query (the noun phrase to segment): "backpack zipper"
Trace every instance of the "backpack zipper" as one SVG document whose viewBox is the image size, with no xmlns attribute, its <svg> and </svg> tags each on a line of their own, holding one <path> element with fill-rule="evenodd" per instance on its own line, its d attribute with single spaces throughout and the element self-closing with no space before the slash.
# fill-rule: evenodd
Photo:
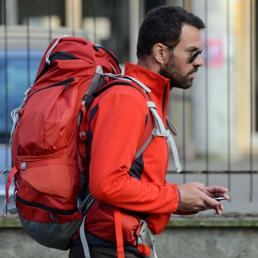
<svg viewBox="0 0 258 258">
<path fill-rule="evenodd" d="M 66 80 L 53 84 L 44 88 L 38 89 L 37 91 L 33 92 L 31 96 L 36 93 L 43 90 L 58 86 L 64 86 L 66 90 L 68 87 L 75 79 L 73 76 L 72 78 L 70 78 Z"/>
<path fill-rule="evenodd" d="M 30 95 L 28 97 L 26 100 L 26 102 L 28 101 L 30 97 L 31 97 L 36 93 L 40 91 L 54 87 L 60 86 L 64 86 L 65 89 L 67 89 L 72 82 L 75 81 L 75 78 L 73 77 L 70 78 L 65 80 L 51 85 L 44 88 L 39 89 L 34 92 Z"/>
<path fill-rule="evenodd" d="M 37 208 L 45 210 L 51 213 L 53 217 L 54 214 L 55 216 L 59 214 L 62 215 L 70 215 L 76 213 L 74 212 L 78 212 L 78 210 L 77 208 L 68 210 L 62 210 L 50 207 L 37 202 L 33 202 L 25 200 L 16 195 L 16 201 L 21 202 L 23 204 L 28 206 Z"/>
</svg>

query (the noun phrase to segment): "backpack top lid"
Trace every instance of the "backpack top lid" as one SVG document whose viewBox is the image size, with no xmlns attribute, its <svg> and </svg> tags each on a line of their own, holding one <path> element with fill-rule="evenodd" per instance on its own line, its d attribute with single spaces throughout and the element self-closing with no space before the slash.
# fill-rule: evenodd
<svg viewBox="0 0 258 258">
<path fill-rule="evenodd" d="M 82 75 L 88 67 L 96 67 L 96 65 L 102 66 L 103 72 L 106 73 L 121 74 L 121 69 L 115 55 L 111 52 L 89 40 L 85 39 L 81 37 L 69 36 L 61 36 L 63 37 L 56 38 L 50 43 L 43 56 L 40 63 L 35 82 L 50 69 L 54 68 L 58 65 L 58 70 L 68 71 L 76 70 L 77 75 L 81 71 Z M 69 66 L 65 65 L 67 60 L 69 60 Z M 71 62 L 71 60 L 75 60 L 78 62 Z"/>
</svg>

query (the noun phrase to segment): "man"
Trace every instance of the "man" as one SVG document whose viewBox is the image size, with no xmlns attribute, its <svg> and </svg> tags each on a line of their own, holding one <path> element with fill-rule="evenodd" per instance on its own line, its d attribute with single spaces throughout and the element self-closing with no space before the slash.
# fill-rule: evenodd
<svg viewBox="0 0 258 258">
<path fill-rule="evenodd" d="M 138 158 L 135 155 L 146 139 L 146 132 L 149 126 L 153 127 L 152 117 L 146 104 L 146 100 L 140 90 L 129 86 L 117 85 L 107 90 L 94 100 L 89 113 L 89 133 L 90 137 L 87 150 L 90 157 L 89 172 L 89 190 L 96 200 L 87 215 L 86 224 L 87 239 L 92 257 L 117 257 L 116 243 L 124 242 L 125 257 L 149 257 L 148 247 L 140 241 L 139 236 L 142 220 L 146 221 L 150 232 L 158 235 L 165 227 L 173 213 L 184 214 L 190 214 L 209 209 L 213 209 L 220 215 L 223 208 L 221 203 L 213 199 L 212 195 L 222 195 L 225 199 L 229 199 L 226 188 L 218 186 L 212 186 L 208 187 L 200 183 L 192 182 L 179 185 L 169 183 L 165 179 L 168 161 L 168 151 L 166 139 L 162 137 L 154 137 L 143 153 Z M 135 78 L 143 83 L 151 90 L 150 97 L 156 104 L 158 113 L 165 123 L 166 118 L 169 90 L 174 87 L 186 89 L 190 87 L 197 71 L 202 65 L 200 32 L 205 26 L 201 19 L 179 7 L 172 7 L 166 6 L 155 9 L 150 12 L 140 28 L 137 49 L 138 61 L 137 65 L 127 63 L 125 67 L 125 74 Z M 79 237 L 71 245 L 70 258 L 84 257 L 82 246 Z M 122 225 L 119 233 L 119 220 Z"/>
</svg>

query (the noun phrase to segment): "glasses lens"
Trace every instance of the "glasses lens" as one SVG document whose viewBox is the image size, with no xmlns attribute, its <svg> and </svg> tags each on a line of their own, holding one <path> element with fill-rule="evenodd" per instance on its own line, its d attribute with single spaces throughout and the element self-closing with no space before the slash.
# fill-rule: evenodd
<svg viewBox="0 0 258 258">
<path fill-rule="evenodd" d="M 192 55 L 189 60 L 189 63 L 191 63 L 202 53 L 203 49 L 198 49 L 200 50 L 195 51 Z"/>
</svg>

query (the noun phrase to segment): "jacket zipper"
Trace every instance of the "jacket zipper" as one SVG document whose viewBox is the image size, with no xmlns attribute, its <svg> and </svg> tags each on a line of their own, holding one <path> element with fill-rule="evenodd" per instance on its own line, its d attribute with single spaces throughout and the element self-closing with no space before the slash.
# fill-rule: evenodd
<svg viewBox="0 0 258 258">
<path fill-rule="evenodd" d="M 165 122 L 165 104 L 166 94 L 167 88 L 165 85 L 164 89 L 162 103 L 162 111 L 163 119 Z"/>
<path fill-rule="evenodd" d="M 167 88 L 165 84 L 163 95 L 162 102 L 162 114 L 165 127 L 167 127 L 165 113 L 165 106 L 166 94 Z M 167 154 L 166 169 L 165 171 L 169 170 L 168 169 L 169 158 L 170 154 L 169 145 L 166 139 L 166 146 Z M 165 174 L 164 179 L 166 176 L 166 171 Z"/>
</svg>

